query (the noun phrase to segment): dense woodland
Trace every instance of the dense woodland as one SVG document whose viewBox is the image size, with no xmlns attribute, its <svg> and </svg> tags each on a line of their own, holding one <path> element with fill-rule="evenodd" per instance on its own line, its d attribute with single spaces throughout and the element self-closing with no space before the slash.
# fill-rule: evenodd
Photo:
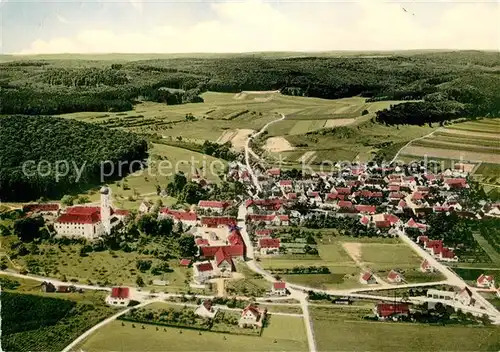
<svg viewBox="0 0 500 352">
<path fill-rule="evenodd" d="M 124 61 L 119 63 L 108 61 L 60 60 L 44 61 L 17 61 L 1 64 L 0 87 L 0 114 L 54 114 L 78 111 L 118 111 L 129 110 L 136 101 L 147 100 L 176 104 L 203 101 L 199 94 L 207 90 L 222 92 L 239 92 L 243 90 L 280 90 L 285 94 L 333 99 L 360 95 L 372 101 L 385 100 L 422 100 L 402 104 L 395 108 L 381 112 L 376 116 L 379 122 L 390 124 L 423 124 L 443 121 L 459 117 L 496 115 L 500 114 L 500 54 L 496 52 L 469 52 L 452 52 L 386 55 L 382 56 L 316 57 L 298 57 L 243 55 L 214 58 L 181 58 L 157 60 Z"/>
<path fill-rule="evenodd" d="M 107 162 L 103 166 L 104 173 L 111 175 L 107 179 L 125 175 L 134 169 L 140 167 L 140 163 L 130 164 L 134 160 L 143 161 L 147 156 L 147 143 L 136 135 L 121 131 L 107 129 L 94 125 L 56 117 L 47 117 L 11 116 L 1 118 L 0 141 L 0 199 L 8 201 L 25 201 L 37 199 L 42 196 L 58 198 L 67 193 L 101 182 L 101 163 Z M 27 161 L 33 161 L 26 165 L 23 172 L 23 164 Z M 77 178 L 81 169 L 81 178 Z"/>
</svg>

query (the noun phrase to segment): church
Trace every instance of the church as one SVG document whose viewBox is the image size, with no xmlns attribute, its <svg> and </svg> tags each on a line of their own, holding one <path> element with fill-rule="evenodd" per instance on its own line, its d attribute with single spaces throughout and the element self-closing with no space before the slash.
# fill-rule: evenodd
<svg viewBox="0 0 500 352">
<path fill-rule="evenodd" d="M 114 209 L 111 206 L 111 191 L 108 187 L 104 186 L 100 190 L 100 206 L 79 206 L 69 207 L 65 209 L 64 213 L 59 216 L 54 223 L 55 230 L 58 236 L 71 237 L 81 237 L 89 240 L 93 240 L 98 238 L 105 234 L 109 234 L 112 228 L 119 224 L 130 213 L 126 210 Z"/>
</svg>

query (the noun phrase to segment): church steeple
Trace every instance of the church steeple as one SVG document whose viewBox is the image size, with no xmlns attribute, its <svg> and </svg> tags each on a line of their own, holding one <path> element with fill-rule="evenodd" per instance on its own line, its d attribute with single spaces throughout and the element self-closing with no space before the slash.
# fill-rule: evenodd
<svg viewBox="0 0 500 352">
<path fill-rule="evenodd" d="M 111 230 L 110 216 L 111 218 L 111 206 L 110 202 L 111 190 L 107 186 L 103 186 L 100 190 L 101 198 L 101 205 L 100 209 L 101 221 L 104 229 L 104 233 L 109 234 Z"/>
</svg>

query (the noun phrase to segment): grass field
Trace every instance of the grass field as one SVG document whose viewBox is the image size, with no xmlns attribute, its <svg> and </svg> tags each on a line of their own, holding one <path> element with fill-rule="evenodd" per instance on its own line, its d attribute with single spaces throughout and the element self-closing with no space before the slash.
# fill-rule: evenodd
<svg viewBox="0 0 500 352">
<path fill-rule="evenodd" d="M 261 267 L 271 271 L 278 269 L 290 269 L 294 267 L 325 266 L 329 268 L 331 274 L 292 274 L 282 275 L 285 280 L 294 283 L 324 289 L 346 289 L 364 287 L 358 281 L 360 273 L 363 269 L 359 267 L 358 262 L 365 268 L 369 268 L 384 278 L 391 269 L 398 269 L 403 273 L 408 282 L 427 282 L 438 281 L 442 279 L 441 274 L 425 274 L 420 272 L 419 267 L 422 260 L 411 248 L 401 243 L 396 239 L 386 239 L 380 238 L 374 239 L 324 235 L 318 245 L 319 256 L 305 255 L 282 255 L 275 257 L 261 258 Z M 358 253 L 351 253 L 352 257 L 345 250 L 344 243 L 349 243 L 348 248 L 358 248 Z"/>
<path fill-rule="evenodd" d="M 129 322 L 122 326 L 120 322 L 113 322 L 100 329 L 83 342 L 79 347 L 86 351 L 165 351 L 168 345 L 168 350 L 177 351 L 217 351 L 221 350 L 228 351 L 241 351 L 249 349 L 253 351 L 304 351 L 308 349 L 303 320 L 299 317 L 270 316 L 269 326 L 265 328 L 261 337 L 253 336 L 237 335 L 209 332 L 203 332 L 200 336 L 198 331 L 185 329 L 169 328 L 156 330 L 156 326 L 144 324 L 145 329 L 133 328 Z"/>
<path fill-rule="evenodd" d="M 443 159 L 462 159 L 473 162 L 484 162 L 491 165 L 500 164 L 500 119 L 486 118 L 478 120 L 452 124 L 428 137 L 414 142 L 402 151 L 402 157 L 408 156 L 421 157 L 425 155 L 431 158 L 435 157 Z M 489 171 L 484 169 L 480 172 L 486 172 L 490 177 Z"/>
<path fill-rule="evenodd" d="M 361 318 L 365 315 L 372 315 L 371 310 L 346 310 L 340 311 L 336 309 L 311 307 L 311 314 L 318 351 L 358 351 L 362 350 L 377 351 L 497 351 L 500 347 L 500 327 L 439 326 L 411 323 L 399 323 L 367 321 Z"/>
</svg>

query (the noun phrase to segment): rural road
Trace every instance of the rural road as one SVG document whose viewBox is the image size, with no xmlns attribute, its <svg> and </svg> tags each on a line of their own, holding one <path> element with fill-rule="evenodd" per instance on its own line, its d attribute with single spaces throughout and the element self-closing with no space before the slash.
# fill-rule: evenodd
<svg viewBox="0 0 500 352">
<path fill-rule="evenodd" d="M 265 125 L 257 132 L 251 135 L 247 140 L 245 144 L 245 157 L 246 165 L 250 174 L 253 183 L 258 191 L 261 191 L 261 188 L 258 182 L 257 178 L 250 165 L 250 153 L 254 154 L 249 145 L 250 141 L 254 138 L 257 137 L 263 133 L 270 125 L 283 120 L 287 117 L 285 116 L 287 115 L 281 114 L 282 118 L 275 120 L 269 122 Z"/>
</svg>

